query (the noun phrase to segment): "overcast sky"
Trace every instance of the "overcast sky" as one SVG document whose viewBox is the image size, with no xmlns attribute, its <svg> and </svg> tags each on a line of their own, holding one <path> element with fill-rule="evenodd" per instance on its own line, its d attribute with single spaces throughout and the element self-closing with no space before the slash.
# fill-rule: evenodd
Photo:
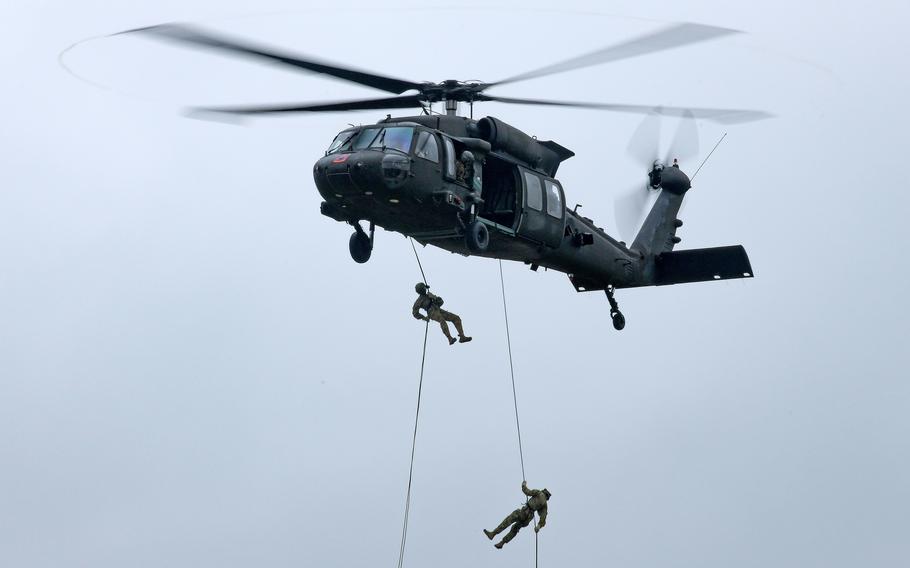
<svg viewBox="0 0 910 568">
<path fill-rule="evenodd" d="M 370 263 L 355 265 L 347 251 L 350 228 L 320 215 L 310 168 L 339 129 L 384 117 L 376 112 L 262 119 L 240 126 L 184 119 L 182 105 L 345 99 L 378 94 L 362 87 L 134 38 L 100 39 L 69 51 L 65 63 L 93 86 L 60 68 L 57 54 L 82 39 L 167 21 L 186 21 L 410 80 L 478 79 L 494 81 L 683 20 L 747 31 L 701 45 L 502 87 L 492 95 L 604 102 L 754 108 L 777 114 L 773 120 L 729 127 L 699 122 L 702 158 L 724 131 L 729 133 L 687 196 L 681 249 L 743 243 L 750 255 L 756 279 L 618 292 L 627 328 L 614 332 L 603 293 L 577 294 L 563 274 L 504 264 L 528 483 L 553 491 L 547 528 L 540 533 L 540 566 L 709 567 L 899 566 L 910 558 L 910 390 L 906 381 L 907 258 L 904 228 L 909 202 L 903 174 L 908 148 L 907 2 L 881 0 L 836 7 L 824 2 L 766 2 L 747 9 L 731 2 L 535 2 L 458 2 L 454 8 L 429 8 L 428 2 L 358 2 L 309 8 L 292 1 L 169 0 L 112 4 L 98 0 L 6 0 L 0 8 L 3 120 L 0 151 L 0 565 L 14 567 L 391 566 L 397 562 L 424 327 L 409 316 L 419 271 L 406 238 L 379 230 Z M 463 319 L 473 343 L 449 347 L 437 329 L 430 332 L 405 566 L 528 566 L 533 560 L 533 532 L 526 531 L 499 552 L 481 534 L 523 501 L 497 262 L 453 255 L 429 246 L 420 253 L 430 284 Z M 611 232 L 614 197 L 644 178 L 624 149 L 641 118 L 601 112 L 484 104 L 474 108 L 577 152 L 559 171 L 569 201 Z"/>
</svg>

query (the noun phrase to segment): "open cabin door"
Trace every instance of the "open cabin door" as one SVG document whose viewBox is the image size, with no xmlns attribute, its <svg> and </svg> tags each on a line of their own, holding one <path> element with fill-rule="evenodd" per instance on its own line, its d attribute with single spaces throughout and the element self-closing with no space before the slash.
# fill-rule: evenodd
<svg viewBox="0 0 910 568">
<path fill-rule="evenodd" d="M 482 172 L 482 196 L 484 203 L 479 215 L 483 219 L 490 221 L 510 232 L 515 232 L 520 215 L 521 207 L 520 175 L 515 165 L 491 154 L 486 157 Z"/>
</svg>

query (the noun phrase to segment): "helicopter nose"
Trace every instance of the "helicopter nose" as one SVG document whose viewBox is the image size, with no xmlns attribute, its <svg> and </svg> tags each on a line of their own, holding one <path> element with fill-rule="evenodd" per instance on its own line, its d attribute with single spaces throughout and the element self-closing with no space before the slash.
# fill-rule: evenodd
<svg viewBox="0 0 910 568">
<path fill-rule="evenodd" d="M 661 187 L 665 190 L 678 195 L 682 195 L 691 188 L 691 183 L 690 179 L 682 170 L 677 167 L 665 167 L 661 172 Z"/>
<path fill-rule="evenodd" d="M 401 187 L 407 180 L 411 170 L 411 161 L 408 156 L 390 153 L 385 155 L 382 159 L 381 166 L 382 178 L 385 186 L 391 189 L 396 189 Z"/>
<path fill-rule="evenodd" d="M 327 156 L 319 160 L 314 167 L 314 175 L 318 189 L 324 187 L 328 190 L 345 195 L 350 194 L 358 194 L 362 192 L 362 188 L 375 186 L 377 182 L 381 182 L 383 154 L 375 152 L 353 152 Z"/>
</svg>

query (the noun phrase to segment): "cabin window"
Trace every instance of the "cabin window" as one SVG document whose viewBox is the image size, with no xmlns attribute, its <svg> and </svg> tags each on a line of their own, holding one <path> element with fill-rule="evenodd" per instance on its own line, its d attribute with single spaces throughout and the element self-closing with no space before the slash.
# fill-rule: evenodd
<svg viewBox="0 0 910 568">
<path fill-rule="evenodd" d="M 456 174 L 455 163 L 455 152 L 454 145 L 451 139 L 444 137 L 445 149 L 446 157 L 445 155 L 446 163 L 446 175 L 450 178 L 454 178 Z"/>
<path fill-rule="evenodd" d="M 562 208 L 562 198 L 559 186 L 553 182 L 548 180 L 545 182 L 547 189 L 547 212 L 551 217 L 561 218 L 563 213 Z"/>
<path fill-rule="evenodd" d="M 438 164 L 439 158 L 439 151 L 437 142 L 434 134 L 426 131 L 421 131 L 418 135 L 416 150 L 416 157 L 422 158 Z"/>
<path fill-rule="evenodd" d="M 535 175 L 529 172 L 524 172 L 524 176 L 527 195 L 527 206 L 532 209 L 539 211 L 541 211 L 543 207 L 543 197 L 540 179 Z"/>
</svg>

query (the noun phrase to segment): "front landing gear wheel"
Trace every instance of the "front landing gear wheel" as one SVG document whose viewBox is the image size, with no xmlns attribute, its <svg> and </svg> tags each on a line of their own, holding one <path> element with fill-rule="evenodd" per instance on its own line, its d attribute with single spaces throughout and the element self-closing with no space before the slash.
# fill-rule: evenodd
<svg viewBox="0 0 910 568">
<path fill-rule="evenodd" d="M 372 250 L 372 242 L 368 235 L 362 231 L 358 231 L 351 235 L 349 242 L 349 248 L 351 256 L 356 263 L 365 263 L 370 259 Z"/>
<path fill-rule="evenodd" d="M 478 220 L 475 220 L 468 224 L 465 230 L 465 236 L 466 244 L 469 250 L 476 253 L 480 253 L 486 251 L 489 246 L 490 240 L 489 232 L 485 224 Z"/>
<path fill-rule="evenodd" d="M 618 331 L 624 329 L 625 325 L 625 319 L 622 313 L 618 311 L 614 312 L 611 311 L 611 316 L 614 329 Z"/>
</svg>

